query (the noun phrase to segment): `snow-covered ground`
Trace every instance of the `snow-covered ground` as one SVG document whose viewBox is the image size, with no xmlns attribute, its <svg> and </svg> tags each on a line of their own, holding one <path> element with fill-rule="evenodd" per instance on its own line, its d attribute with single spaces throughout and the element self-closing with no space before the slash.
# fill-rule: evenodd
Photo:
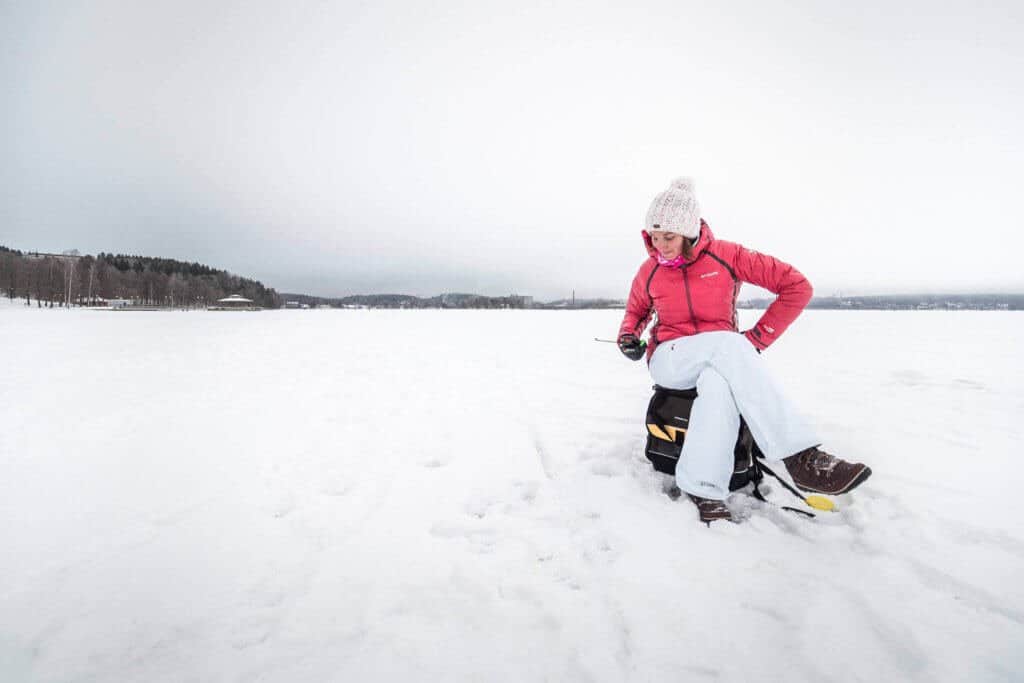
<svg viewBox="0 0 1024 683">
<path fill-rule="evenodd" d="M 876 474 L 856 493 L 837 499 L 842 511 L 810 521 L 773 509 L 754 509 L 742 524 L 700 525 L 690 502 L 670 500 L 643 457 L 643 416 L 651 385 L 644 368 L 591 339 L 615 335 L 619 311 L 312 311 L 123 313 L 29 309 L 4 303 L 0 316 L 0 681 L 690 681 L 1003 681 L 1024 679 L 1024 524 L 1021 520 L 1024 428 L 1024 313 L 808 311 L 763 357 L 821 429 L 828 451 L 870 463 Z"/>
</svg>

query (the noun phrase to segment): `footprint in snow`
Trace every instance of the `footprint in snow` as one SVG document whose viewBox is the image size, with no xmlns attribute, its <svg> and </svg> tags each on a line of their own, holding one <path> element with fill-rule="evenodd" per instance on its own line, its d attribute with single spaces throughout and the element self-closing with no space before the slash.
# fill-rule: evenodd
<svg viewBox="0 0 1024 683">
<path fill-rule="evenodd" d="M 610 458 L 605 458 L 595 462 L 591 466 L 591 473 L 599 476 L 610 477 L 619 477 L 624 475 L 626 471 L 622 460 Z"/>
<path fill-rule="evenodd" d="M 274 630 L 276 623 L 276 619 L 268 616 L 252 616 L 244 619 L 232 629 L 230 637 L 231 645 L 238 650 L 242 650 L 257 646 L 267 641 Z"/>
<path fill-rule="evenodd" d="M 516 489 L 520 500 L 526 503 L 531 504 L 535 502 L 540 486 L 538 481 L 517 481 L 513 484 Z"/>
<path fill-rule="evenodd" d="M 465 505 L 464 510 L 468 516 L 478 519 L 482 519 L 487 516 L 491 508 L 496 504 L 495 500 L 488 498 L 481 498 L 469 502 Z"/>
<path fill-rule="evenodd" d="M 351 483 L 340 483 L 325 482 L 320 489 L 321 494 L 329 497 L 336 498 L 347 495 L 351 491 L 353 487 Z"/>
<path fill-rule="evenodd" d="M 292 513 L 297 507 L 293 496 L 289 495 L 284 495 L 268 501 L 263 507 L 274 519 L 281 519 Z"/>
<path fill-rule="evenodd" d="M 472 551 L 479 554 L 484 554 L 492 552 L 497 542 L 497 534 L 495 530 L 490 528 L 475 528 L 453 523 L 438 522 L 430 528 L 430 534 L 436 538 L 451 540 L 464 540 Z"/>
</svg>

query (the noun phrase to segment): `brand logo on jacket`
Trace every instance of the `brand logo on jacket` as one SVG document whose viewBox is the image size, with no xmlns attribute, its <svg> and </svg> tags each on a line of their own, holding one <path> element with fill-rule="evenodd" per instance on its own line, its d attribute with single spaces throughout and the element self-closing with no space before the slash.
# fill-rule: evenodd
<svg viewBox="0 0 1024 683">
<path fill-rule="evenodd" d="M 714 272 L 707 273 L 700 275 L 701 280 L 702 279 L 719 275 L 719 271 L 712 271 Z"/>
</svg>

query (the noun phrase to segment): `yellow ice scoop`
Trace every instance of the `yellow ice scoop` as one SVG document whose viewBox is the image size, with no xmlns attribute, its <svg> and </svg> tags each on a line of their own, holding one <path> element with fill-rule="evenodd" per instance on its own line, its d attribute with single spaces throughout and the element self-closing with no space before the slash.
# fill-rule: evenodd
<svg viewBox="0 0 1024 683">
<path fill-rule="evenodd" d="M 807 505 L 817 510 L 835 512 L 836 508 L 835 503 L 830 499 L 821 495 L 808 495 L 803 500 Z"/>
</svg>

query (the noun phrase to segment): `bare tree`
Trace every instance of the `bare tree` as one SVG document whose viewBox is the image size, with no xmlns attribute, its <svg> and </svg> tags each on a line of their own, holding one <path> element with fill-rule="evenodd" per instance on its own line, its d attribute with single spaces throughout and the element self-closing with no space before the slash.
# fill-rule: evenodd
<svg viewBox="0 0 1024 683">
<path fill-rule="evenodd" d="M 97 266 L 97 260 L 91 256 L 87 256 L 83 260 L 87 261 L 88 273 L 88 281 L 86 289 L 86 301 L 88 305 L 94 305 L 93 292 L 93 288 Z"/>
<path fill-rule="evenodd" d="M 70 308 L 72 301 L 72 288 L 74 281 L 75 266 L 77 259 L 71 258 L 62 259 L 64 262 L 65 284 L 66 293 L 64 303 L 66 307 Z"/>
</svg>

